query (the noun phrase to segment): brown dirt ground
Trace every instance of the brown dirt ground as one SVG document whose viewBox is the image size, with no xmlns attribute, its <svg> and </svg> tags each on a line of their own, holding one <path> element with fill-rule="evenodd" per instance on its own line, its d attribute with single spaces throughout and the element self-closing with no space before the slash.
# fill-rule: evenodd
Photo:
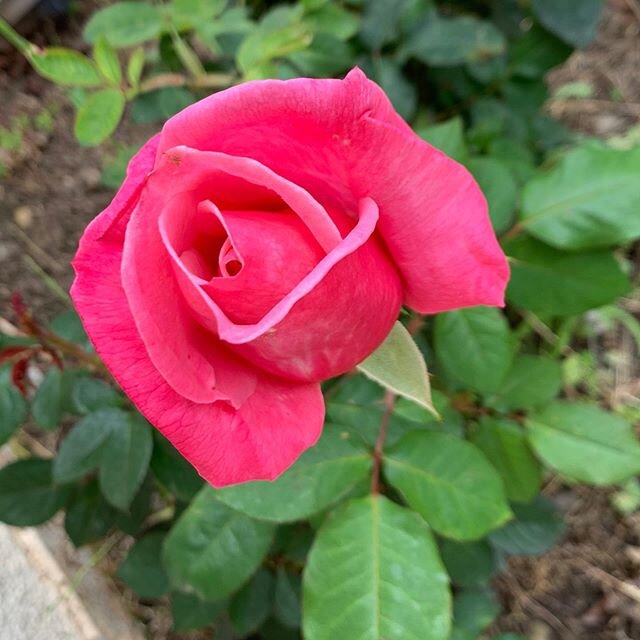
<svg viewBox="0 0 640 640">
<path fill-rule="evenodd" d="M 112 193 L 99 185 L 99 172 L 105 155 L 112 153 L 117 143 L 132 144 L 143 142 L 153 131 L 123 125 L 112 142 L 100 149 L 79 148 L 71 132 L 72 110 L 60 93 L 31 73 L 21 60 L 0 47 L 0 125 L 7 127 L 21 113 L 33 118 L 45 108 L 55 114 L 50 131 L 27 127 L 21 153 L 0 156 L 9 171 L 0 181 L 0 317 L 10 318 L 9 297 L 14 289 L 21 292 L 37 316 L 46 319 L 65 305 L 43 278 L 42 271 L 67 290 L 73 276 L 69 265 L 79 236 L 88 221 L 108 203 Z M 546 493 L 565 511 L 569 528 L 562 542 L 540 558 L 511 558 L 507 571 L 494 581 L 505 610 L 493 630 L 524 632 L 530 640 L 640 640 L 640 514 L 622 517 L 610 507 L 610 491 L 583 487 L 567 488 L 552 479 Z M 619 134 L 640 123 L 640 0 L 610 0 L 597 40 L 588 49 L 574 54 L 567 63 L 549 75 L 552 88 L 583 80 L 595 88 L 589 99 L 554 99 L 549 104 L 549 112 L 580 132 L 604 136 Z M 609 389 L 612 401 L 639 396 L 640 385 L 635 365 L 626 364 L 622 378 L 606 362 L 612 381 Z M 166 612 L 154 615 L 143 605 L 130 602 L 139 617 L 147 620 L 150 635 L 157 640 L 168 638 Z M 77 24 L 63 30 L 49 21 L 33 27 L 28 36 L 42 42 L 56 42 L 59 32 L 78 33 Z M 607 337 L 621 353 L 634 353 L 627 335 Z M 640 304 L 630 300 L 629 310 L 640 312 Z M 65 44 L 79 44 L 65 35 Z"/>
</svg>

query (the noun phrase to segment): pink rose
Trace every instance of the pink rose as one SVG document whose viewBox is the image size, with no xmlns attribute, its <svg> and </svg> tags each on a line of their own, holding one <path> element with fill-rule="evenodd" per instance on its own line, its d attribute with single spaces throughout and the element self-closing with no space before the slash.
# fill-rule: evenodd
<svg viewBox="0 0 640 640">
<path fill-rule="evenodd" d="M 325 414 L 320 382 L 348 371 L 378 347 L 396 321 L 402 304 L 424 314 L 478 304 L 501 305 L 509 269 L 490 226 L 485 199 L 467 170 L 417 137 L 396 113 L 382 90 L 355 68 L 344 80 L 253 81 L 211 96 L 177 114 L 131 159 L 126 180 L 110 205 L 86 228 L 74 264 L 77 275 L 71 293 L 92 343 L 120 385 L 149 421 L 157 427 L 213 486 L 221 486 L 249 480 L 276 478 L 319 438 Z"/>
</svg>

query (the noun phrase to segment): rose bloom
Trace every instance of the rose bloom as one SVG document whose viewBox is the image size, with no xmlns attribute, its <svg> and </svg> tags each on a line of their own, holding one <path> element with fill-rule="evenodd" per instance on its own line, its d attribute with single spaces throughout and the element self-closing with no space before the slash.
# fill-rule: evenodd
<svg viewBox="0 0 640 640">
<path fill-rule="evenodd" d="M 146 418 L 161 431 L 213 486 L 277 477 L 319 438 L 325 416 L 320 381 L 348 372 L 378 347 L 395 323 L 402 304 L 420 313 L 433 313 L 474 305 L 502 305 L 509 268 L 491 227 L 484 196 L 467 170 L 413 134 L 380 88 L 356 68 L 344 80 L 320 79 L 253 81 L 215 94 L 177 113 L 131 160 L 126 179 L 112 202 L 85 230 L 74 263 L 76 275 L 71 294 L 92 343 L 117 381 Z"/>
</svg>

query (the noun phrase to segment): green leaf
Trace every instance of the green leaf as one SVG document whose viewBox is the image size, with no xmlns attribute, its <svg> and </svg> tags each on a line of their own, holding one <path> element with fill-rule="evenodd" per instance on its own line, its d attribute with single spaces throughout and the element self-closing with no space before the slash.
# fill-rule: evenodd
<svg viewBox="0 0 640 640">
<path fill-rule="evenodd" d="M 523 225 L 527 232 L 546 243 L 561 249 L 578 250 L 606 247 L 630 241 L 640 237 L 640 182 L 638 178 L 640 171 L 640 147 L 627 150 L 616 150 L 603 147 L 585 146 L 570 151 L 551 169 L 534 178 L 526 185 L 523 195 L 521 216 Z"/>
<path fill-rule="evenodd" d="M 464 630 L 475 636 L 479 634 L 487 628 L 494 620 L 500 612 L 500 608 L 493 593 L 486 589 L 467 589 L 456 594 L 453 605 L 453 612 L 454 624 L 456 628 Z"/>
<path fill-rule="evenodd" d="M 537 149 L 546 152 L 556 149 L 573 141 L 575 137 L 561 122 L 554 118 L 543 113 L 538 113 L 533 118 L 531 122 L 531 135 Z"/>
<path fill-rule="evenodd" d="M 492 418 L 482 418 L 471 437 L 472 442 L 482 451 L 496 469 L 502 478 L 507 496 L 510 500 L 518 502 L 527 502 L 534 498 L 540 487 L 542 476 L 540 465 L 532 453 L 522 428 L 516 423 L 506 419 Z"/>
<path fill-rule="evenodd" d="M 519 33 L 520 37 L 513 42 L 509 50 L 510 68 L 514 75 L 532 79 L 541 78 L 551 69 L 563 63 L 572 52 L 572 48 L 545 30 L 536 25 L 523 34 Z"/>
<path fill-rule="evenodd" d="M 86 41 L 93 44 L 100 36 L 104 36 L 112 46 L 119 48 L 136 45 L 156 37 L 162 32 L 162 14 L 159 7 L 143 2 L 117 2 L 94 13 L 84 28 L 83 35 Z"/>
<path fill-rule="evenodd" d="M 27 412 L 27 407 L 23 397 L 17 389 L 10 385 L 2 385 L 0 388 L 0 446 L 8 441 L 22 424 L 26 418 Z"/>
<path fill-rule="evenodd" d="M 31 409 L 31 413 L 34 420 L 41 428 L 48 431 L 52 431 L 60 424 L 63 414 L 63 399 L 62 372 L 56 368 L 50 368 L 37 389 L 32 401 Z"/>
<path fill-rule="evenodd" d="M 67 96 L 72 106 L 78 109 L 87 98 L 88 94 L 87 90 L 80 88 L 72 88 L 67 91 Z"/>
<path fill-rule="evenodd" d="M 91 350 L 91 345 L 78 315 L 74 310 L 69 310 L 56 315 L 50 324 L 50 329 L 56 334 L 64 339 L 75 343 L 81 346 L 86 350 Z"/>
<path fill-rule="evenodd" d="M 120 85 L 122 81 L 122 71 L 117 53 L 113 47 L 108 41 L 105 36 L 101 35 L 96 41 L 94 46 L 93 53 L 94 59 L 100 72 L 109 83 L 116 86 Z"/>
<path fill-rule="evenodd" d="M 402 49 L 401 57 L 413 56 L 430 66 L 452 66 L 470 62 L 480 62 L 504 53 L 506 45 L 506 38 L 492 23 L 470 16 L 447 18 L 439 17 L 435 14 L 431 14 L 409 39 Z"/>
<path fill-rule="evenodd" d="M 176 523 L 166 540 L 164 558 L 166 567 L 172 582 L 176 587 L 193 591 L 205 599 L 218 600 L 228 596 L 239 588 L 259 566 L 271 543 L 274 528 L 272 524 L 262 521 L 254 520 L 219 501 L 216 492 L 210 487 L 204 487 Z"/>
<path fill-rule="evenodd" d="M 277 620 L 285 626 L 292 628 L 299 628 L 301 623 L 301 579 L 299 575 L 291 574 L 281 567 L 277 570 L 274 597 L 274 614 Z"/>
<path fill-rule="evenodd" d="M 133 591 L 142 598 L 158 598 L 169 591 L 169 580 L 162 562 L 162 550 L 165 537 L 165 533 L 160 531 L 154 531 L 139 539 L 130 550 L 125 560 L 119 565 L 116 575 Z"/>
<path fill-rule="evenodd" d="M 470 631 L 454 625 L 452 628 L 451 634 L 448 640 L 478 640 L 478 636 Z"/>
<path fill-rule="evenodd" d="M 180 500 L 187 502 L 191 500 L 203 485 L 203 481 L 192 465 L 186 461 L 166 438 L 161 435 L 158 431 L 154 430 L 153 435 L 154 440 L 153 451 L 150 464 L 152 472 L 157 479 L 166 489 Z"/>
<path fill-rule="evenodd" d="M 406 120 L 411 120 L 415 114 L 418 101 L 418 97 L 416 88 L 407 78 L 403 73 L 401 66 L 397 61 L 390 57 L 381 57 L 375 61 L 375 80 L 382 88 L 388 96 L 397 112 Z"/>
<path fill-rule="evenodd" d="M 75 411 L 81 415 L 87 415 L 101 408 L 116 407 L 123 405 L 123 398 L 119 392 L 112 386 L 102 380 L 90 377 L 83 376 L 74 381 L 71 395 L 72 405 Z"/>
<path fill-rule="evenodd" d="M 35 393 L 31 405 L 31 414 L 39 426 L 47 431 L 53 431 L 61 422 L 66 413 L 74 413 L 75 409 L 71 400 L 71 391 L 76 382 L 82 378 L 86 377 L 86 372 L 81 369 L 67 369 L 63 371 L 51 368 L 46 374 Z"/>
<path fill-rule="evenodd" d="M 532 150 L 527 146 L 516 141 L 506 138 L 498 138 L 490 142 L 488 149 L 488 153 L 492 156 L 508 166 L 516 178 L 518 183 L 525 183 L 535 172 L 535 159 Z"/>
<path fill-rule="evenodd" d="M 301 22 L 295 7 L 278 7 L 269 12 L 263 19 L 258 27 L 246 36 L 238 50 L 236 56 L 236 62 L 238 66 L 245 75 L 269 63 L 273 60 L 307 48 L 313 40 L 313 34 L 309 27 Z"/>
<path fill-rule="evenodd" d="M 148 474 L 140 488 L 126 511 L 118 511 L 116 515 L 116 526 L 122 531 L 133 536 L 137 535 L 145 526 L 147 518 L 152 514 L 152 505 L 155 510 L 157 505 L 153 506 L 151 502 L 155 495 L 155 487 L 149 475 Z"/>
<path fill-rule="evenodd" d="M 424 358 L 408 331 L 400 322 L 396 322 L 388 336 L 373 354 L 356 367 L 368 377 L 397 394 L 407 398 L 435 413 L 431 398 L 429 376 Z"/>
<path fill-rule="evenodd" d="M 160 89 L 142 94 L 136 97 L 132 104 L 131 111 L 131 117 L 134 122 L 144 124 L 164 121 L 177 113 L 191 104 L 196 101 L 194 95 L 184 88 L 176 87 L 166 87 Z"/>
<path fill-rule="evenodd" d="M 467 138 L 471 143 L 484 150 L 496 140 L 507 137 L 518 143 L 526 143 L 530 133 L 529 118 L 511 108 L 505 102 L 492 98 L 479 98 L 472 103 L 471 110 L 472 127 L 467 131 Z"/>
<path fill-rule="evenodd" d="M 459 162 L 464 162 L 468 152 L 464 136 L 464 126 L 461 118 L 458 116 L 441 123 L 418 129 L 416 132 L 420 137 L 450 157 Z"/>
<path fill-rule="evenodd" d="M 289 522 L 304 519 L 324 509 L 344 497 L 360 480 L 368 475 L 371 465 L 371 458 L 367 450 L 351 434 L 341 431 L 335 426 L 327 425 L 318 443 L 302 455 L 292 468 L 273 481 L 254 481 L 228 487 L 218 491 L 217 498 L 227 505 L 252 517 L 279 522 Z"/>
<path fill-rule="evenodd" d="M 326 33 L 314 34 L 314 38 L 309 48 L 289 54 L 286 59 L 303 75 L 311 77 L 327 77 L 339 75 L 349 69 L 353 63 L 353 51 L 350 45 Z"/>
<path fill-rule="evenodd" d="M 549 96 L 549 91 L 545 81 L 541 79 L 514 78 L 507 81 L 502 85 L 501 90 L 503 96 L 509 108 L 519 115 L 525 120 L 533 118 L 539 113 Z"/>
<path fill-rule="evenodd" d="M 54 464 L 54 476 L 57 482 L 69 482 L 79 478 L 91 471 L 98 468 L 101 489 L 109 502 L 114 506 L 122 510 L 127 509 L 142 482 L 147 470 L 151 453 L 152 441 L 149 425 L 139 415 L 133 415 L 116 408 L 103 408 L 90 414 L 78 422 L 63 442 Z"/>
<path fill-rule="evenodd" d="M 450 626 L 450 599 L 448 579 L 429 528 L 417 515 L 393 503 L 383 496 L 370 496 L 346 504 L 329 516 L 318 533 L 305 570 L 303 587 L 304 633 L 305 640 L 334 640 L 338 638 L 357 638 L 361 640 L 409 640 L 446 640 Z"/>
<path fill-rule="evenodd" d="M 127 80 L 131 87 L 137 88 L 139 85 L 145 62 L 145 55 L 144 48 L 140 46 L 136 48 L 132 51 L 128 60 L 126 72 Z"/>
<path fill-rule="evenodd" d="M 227 0 L 174 0 L 169 6 L 171 18 L 177 23 L 178 28 L 183 29 L 193 28 L 201 23 L 211 21 L 224 11 L 227 4 Z"/>
<path fill-rule="evenodd" d="M 63 86 L 84 87 L 97 87 L 103 84 L 101 76 L 92 60 L 80 53 L 71 49 L 53 47 L 32 55 L 29 59 L 36 72 L 43 77 L 55 83 Z"/>
<path fill-rule="evenodd" d="M 405 4 L 405 0 L 365 0 L 363 17 L 361 26 L 358 36 L 370 50 L 379 50 L 384 45 L 396 39 L 399 31 L 399 23 Z"/>
<path fill-rule="evenodd" d="M 204 600 L 193 594 L 176 591 L 171 593 L 171 609 L 173 621 L 173 629 L 178 632 L 181 632 L 204 628 L 210 625 L 225 608 L 226 601 L 213 602 Z"/>
<path fill-rule="evenodd" d="M 490 535 L 490 542 L 497 548 L 506 553 L 516 555 L 540 555 L 552 547 L 560 538 L 564 531 L 565 527 L 563 520 L 551 502 L 540 495 L 533 503 L 513 505 L 515 519 Z"/>
<path fill-rule="evenodd" d="M 103 446 L 114 431 L 125 430 L 129 429 L 129 415 L 121 410 L 113 408 L 99 410 L 78 421 L 72 430 L 63 441 L 54 463 L 54 477 L 57 483 L 70 482 L 79 478 L 98 467 L 102 460 Z"/>
<path fill-rule="evenodd" d="M 326 406 L 328 423 L 354 435 L 369 448 L 374 447 L 379 434 L 379 428 L 384 412 L 382 389 L 363 376 L 348 376 L 339 381 L 337 390 L 332 388 L 332 395 Z M 398 398 L 394 406 L 394 411 L 390 416 L 385 443 L 390 446 L 396 443 L 406 433 L 417 430 L 440 431 L 458 436 L 462 435 L 464 423 L 461 415 L 450 406 L 449 399 L 441 392 L 433 390 L 434 405 L 441 417 L 439 418 L 422 407 L 404 398 Z"/>
<path fill-rule="evenodd" d="M 489 157 L 478 157 L 467 160 L 466 165 L 478 183 L 488 201 L 490 218 L 494 229 L 497 234 L 501 234 L 509 228 L 513 219 L 518 196 L 518 186 L 512 172 L 507 164 L 495 158 Z"/>
<path fill-rule="evenodd" d="M 540 413 L 529 417 L 525 423 L 532 446 L 545 463 L 570 478 L 596 485 L 614 484 L 640 472 L 640 444 L 634 434 L 631 425 L 621 418 L 594 405 L 582 403 L 555 402 Z"/>
<path fill-rule="evenodd" d="M 487 583 L 496 571 L 496 564 L 493 551 L 489 544 L 484 540 L 464 543 L 446 539 L 441 541 L 440 552 L 448 573 L 454 584 L 463 587 L 473 587 Z"/>
<path fill-rule="evenodd" d="M 315 535 L 315 531 L 311 522 L 302 522 L 282 526 L 277 529 L 273 544 L 270 551 L 271 554 L 275 554 L 295 563 L 304 563 L 309 552 Z M 318 514 L 317 521 L 321 521 L 320 520 L 324 514 Z M 370 484 L 370 478 L 366 478 L 369 482 Z"/>
<path fill-rule="evenodd" d="M 55 486 L 52 479 L 52 461 L 47 459 L 30 458 L 12 463 L 0 469 L 0 521 L 13 526 L 25 527 L 38 525 L 48 520 L 65 504 L 69 492 L 68 488 Z"/>
<path fill-rule="evenodd" d="M 502 54 L 479 62 L 471 62 L 466 64 L 466 70 L 471 77 L 478 82 L 484 85 L 501 84 L 501 88 L 506 86 L 505 81 L 507 77 L 507 62 L 506 55 Z"/>
<path fill-rule="evenodd" d="M 424 425 L 430 430 L 443 432 L 458 436 L 463 436 L 464 432 L 464 420 L 461 414 L 451 407 L 448 397 L 443 393 L 434 389 L 433 394 L 434 406 L 440 415 L 439 419 L 421 407 L 403 398 L 398 398 L 394 407 L 394 416 L 401 417 L 414 422 L 421 426 L 412 428 L 412 430 L 421 429 Z M 388 440 L 386 444 L 391 444 Z"/>
<path fill-rule="evenodd" d="M 383 388 L 377 383 L 362 375 L 356 375 L 350 373 L 329 383 L 330 400 L 340 403 L 362 404 L 367 405 L 380 404 L 383 402 L 384 392 Z M 413 406 L 415 403 L 407 403 Z"/>
<path fill-rule="evenodd" d="M 129 415 L 126 425 L 113 430 L 103 447 L 99 470 L 99 479 L 100 487 L 106 499 L 115 507 L 121 510 L 126 510 L 140 487 L 148 469 L 153 443 L 150 425 L 139 415 Z"/>
<path fill-rule="evenodd" d="M 585 46 L 595 37 L 598 25 L 604 6 L 604 0 L 581 0 L 577 2 L 573 0 L 532 0 L 532 9 L 534 14 L 543 26 L 566 42 L 577 47 Z"/>
<path fill-rule="evenodd" d="M 497 309 L 488 307 L 473 307 L 436 315 L 434 334 L 434 347 L 441 366 L 447 374 L 471 390 L 486 394 L 494 392 L 500 388 L 511 365 L 513 357 L 513 345 L 506 319 Z"/>
<path fill-rule="evenodd" d="M 77 112 L 74 127 L 74 134 L 80 143 L 87 146 L 100 144 L 115 130 L 123 114 L 126 102 L 124 95 L 119 89 L 105 89 L 90 95 L 81 105 Z"/>
<path fill-rule="evenodd" d="M 327 3 L 304 16 L 304 23 L 306 23 L 314 34 L 321 33 L 329 33 L 336 38 L 340 40 L 347 40 L 357 33 L 360 25 L 360 20 L 358 15 L 340 6 L 336 3 Z"/>
<path fill-rule="evenodd" d="M 327 406 L 327 422 L 357 436 L 366 446 L 373 447 L 378 437 L 379 429 L 384 411 L 383 406 L 373 406 L 366 404 L 329 402 Z M 408 419 L 394 413 L 389 420 L 386 442 L 390 445 L 398 441 L 404 434 L 421 428 L 421 424 L 412 419 Z"/>
<path fill-rule="evenodd" d="M 435 531 L 444 536 L 459 540 L 478 539 L 510 518 L 511 513 L 506 501 L 502 482 L 497 472 L 475 446 L 448 434 L 420 432 L 415 432 L 407 435 L 384 455 L 384 473 L 388 480 L 403 496 L 409 505 L 421 515 Z"/>
<path fill-rule="evenodd" d="M 545 404 L 549 402 L 557 396 L 561 389 L 562 383 L 562 365 L 556 360 L 542 356 L 526 355 L 518 355 L 515 360 L 500 390 L 493 396 L 487 399 L 487 404 L 502 411 L 507 410 L 530 410 Z"/>
<path fill-rule="evenodd" d="M 328 0 L 301 0 L 303 7 L 305 12 L 312 11 L 320 8 L 328 3 Z"/>
<path fill-rule="evenodd" d="M 205 75 L 206 71 L 198 56 L 185 39 L 181 37 L 175 29 L 171 31 L 171 40 L 174 52 L 183 67 L 192 77 L 196 78 Z"/>
<path fill-rule="evenodd" d="M 511 277 L 507 290 L 507 297 L 514 305 L 539 313 L 558 316 L 578 314 L 611 302 L 629 292 L 630 282 L 611 253 L 607 251 L 595 251 L 576 253 L 562 252 L 526 236 L 521 236 L 503 246 L 511 261 Z"/>
<path fill-rule="evenodd" d="M 268 617 L 272 608 L 274 593 L 274 580 L 272 574 L 261 567 L 244 587 L 234 595 L 229 607 L 229 616 L 234 629 L 242 637 L 246 637 L 258 629 Z"/>
<path fill-rule="evenodd" d="M 116 522 L 117 513 L 103 497 L 96 481 L 92 480 L 84 486 L 76 488 L 73 496 L 66 508 L 64 525 L 67 533 L 73 544 L 77 547 L 93 542 L 106 536 Z"/>
<path fill-rule="evenodd" d="M 589 98 L 593 96 L 595 89 L 593 85 L 584 81 L 574 81 L 563 84 L 556 89 L 553 94 L 553 98 L 573 98 L 578 99 Z"/>
<path fill-rule="evenodd" d="M 619 490 L 614 493 L 611 497 L 611 503 L 618 512 L 624 515 L 630 515 L 640 509 L 640 481 L 635 477 L 626 481 Z"/>
<path fill-rule="evenodd" d="M 202 23 L 196 25 L 195 31 L 199 39 L 216 55 L 221 55 L 224 51 L 217 38 L 222 35 L 236 35 L 250 33 L 255 27 L 248 14 L 247 7 L 241 6 L 228 8 L 226 11 L 215 20 Z"/>
</svg>

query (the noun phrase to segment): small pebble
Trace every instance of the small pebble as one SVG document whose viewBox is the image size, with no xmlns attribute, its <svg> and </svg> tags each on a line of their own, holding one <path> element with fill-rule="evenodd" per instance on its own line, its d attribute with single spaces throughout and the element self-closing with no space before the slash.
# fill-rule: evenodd
<svg viewBox="0 0 640 640">
<path fill-rule="evenodd" d="M 30 227 L 33 221 L 33 212 L 28 206 L 24 205 L 19 207 L 14 210 L 14 220 L 17 225 L 22 229 L 26 229 Z"/>
<path fill-rule="evenodd" d="M 100 182 L 101 176 L 101 172 L 97 169 L 93 167 L 86 167 L 80 171 L 80 178 L 84 185 L 88 188 L 95 188 Z"/>
<path fill-rule="evenodd" d="M 13 252 L 10 244 L 0 243 L 0 262 L 4 262 L 5 260 L 9 260 L 12 256 Z"/>
</svg>

